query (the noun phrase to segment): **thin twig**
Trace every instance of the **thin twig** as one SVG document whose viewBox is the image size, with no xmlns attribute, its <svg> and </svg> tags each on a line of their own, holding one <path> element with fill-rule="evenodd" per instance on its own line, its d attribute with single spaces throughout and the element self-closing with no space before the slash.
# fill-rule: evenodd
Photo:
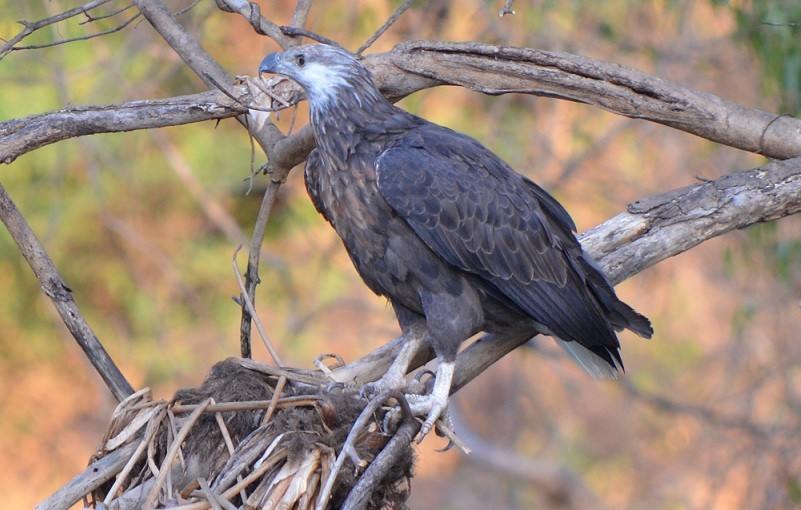
<svg viewBox="0 0 801 510">
<path fill-rule="evenodd" d="M 270 422 L 274 412 L 277 407 L 277 404 L 282 393 L 287 380 L 286 376 L 282 376 L 278 381 L 275 388 L 274 393 L 269 406 L 262 421 L 262 424 L 265 425 Z"/>
<path fill-rule="evenodd" d="M 78 41 L 83 41 L 118 32 L 122 30 L 142 15 L 138 12 L 129 18 L 113 28 L 90 34 L 65 39 L 61 39 L 45 43 L 21 46 L 14 46 L 8 49 L 8 51 L 30 50 L 46 48 Z M 0 53 L 0 58 L 2 58 L 3 53 Z"/>
<path fill-rule="evenodd" d="M 391 25 L 395 23 L 411 5 L 414 0 L 405 0 L 377 31 L 363 44 L 358 48 L 354 54 L 359 58 L 366 49 L 367 49 L 391 27 Z"/>
<path fill-rule="evenodd" d="M 204 412 L 214 413 L 257 410 L 262 410 L 267 409 L 273 404 L 271 400 L 229 402 L 215 403 L 204 407 Z M 306 406 L 313 406 L 319 403 L 319 397 L 309 396 L 291 396 L 282 398 L 276 401 L 275 405 L 279 408 Z M 193 412 L 201 406 L 194 404 L 178 404 L 171 407 L 172 411 L 177 414 Z"/>
<path fill-rule="evenodd" d="M 248 255 L 248 263 L 245 278 L 246 288 L 242 290 L 240 295 L 242 310 L 240 326 L 240 345 L 243 358 L 250 358 L 251 319 L 253 316 L 247 306 L 242 306 L 243 303 L 247 303 L 245 296 L 249 299 L 252 307 L 255 299 L 255 289 L 259 282 L 258 269 L 263 241 L 270 213 L 281 183 L 270 179 L 261 204 L 254 228 Z"/>
<path fill-rule="evenodd" d="M 90 12 L 87 11 L 83 13 L 85 15 L 86 19 L 77 24 L 82 25 L 113 17 L 127 10 L 135 7 L 132 3 L 125 6 L 117 9 L 102 15 L 98 16 L 92 16 Z"/>
<path fill-rule="evenodd" d="M 240 289 L 242 299 L 255 323 L 258 331 L 263 342 L 268 350 L 276 365 L 280 367 L 284 366 L 277 351 L 270 340 L 263 325 L 258 317 L 252 300 L 247 291 L 236 261 L 236 256 L 242 247 L 240 244 L 234 252 L 232 259 L 232 264 L 237 282 Z"/>
<path fill-rule="evenodd" d="M 283 34 L 292 37 L 302 36 L 320 43 L 337 47 L 344 49 L 342 46 L 333 40 L 318 34 L 298 27 L 290 26 L 281 26 L 280 29 Z"/>
<path fill-rule="evenodd" d="M 499 17 L 503 17 L 508 14 L 514 15 L 515 13 L 516 12 L 512 9 L 512 5 L 514 2 L 514 0 L 506 0 L 502 8 L 499 13 Z"/>
<path fill-rule="evenodd" d="M 354 447 L 356 440 L 368 421 L 380 406 L 389 398 L 393 398 L 399 402 L 404 413 L 409 412 L 408 403 L 405 403 L 405 398 L 398 390 L 386 390 L 371 399 L 352 426 L 333 467 L 320 494 L 316 507 L 317 510 L 323 510 L 327 507 L 337 476 L 345 461 L 349 456 Z"/>
<path fill-rule="evenodd" d="M 8 53 L 13 50 L 16 44 L 35 31 L 45 27 L 84 13 L 109 1 L 110 0 L 94 0 L 92 1 L 54 16 L 49 17 L 35 22 L 20 21 L 24 28 L 18 34 L 0 46 L 0 61 Z"/>
<path fill-rule="evenodd" d="M 147 430 L 144 437 L 127 463 L 104 498 L 103 504 L 110 505 L 111 501 L 115 495 L 127 478 L 134 466 L 145 451 L 148 445 L 158 429 L 157 425 L 161 422 L 166 411 L 164 405 L 148 424 Z"/>
<path fill-rule="evenodd" d="M 215 412 L 215 418 L 229 454 L 229 459 L 234 455 L 235 449 L 227 426 L 220 412 Z M 247 494 L 244 488 L 240 492 L 240 496 L 243 502 L 247 500 Z M 242 478 L 241 475 L 236 478 L 241 483 Z M 202 489 L 202 482 L 201 487 Z"/>
</svg>

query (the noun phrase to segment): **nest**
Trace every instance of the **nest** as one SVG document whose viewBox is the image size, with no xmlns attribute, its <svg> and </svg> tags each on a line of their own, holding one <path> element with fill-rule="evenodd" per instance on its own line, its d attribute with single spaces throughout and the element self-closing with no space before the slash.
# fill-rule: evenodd
<svg viewBox="0 0 801 510">
<path fill-rule="evenodd" d="M 414 460 L 410 443 L 420 424 L 406 412 L 399 415 L 385 404 L 387 394 L 368 401 L 349 390 L 320 391 L 320 386 L 302 382 L 285 373 L 278 374 L 249 360 L 231 359 L 215 364 L 201 387 L 178 391 L 171 402 L 153 401 L 147 388 L 136 393 L 118 405 L 102 444 L 92 460 L 96 464 L 124 453 L 115 474 L 86 498 L 87 506 L 122 509 L 137 508 L 228 509 L 235 508 L 286 509 L 337 508 L 405 508 Z"/>
</svg>

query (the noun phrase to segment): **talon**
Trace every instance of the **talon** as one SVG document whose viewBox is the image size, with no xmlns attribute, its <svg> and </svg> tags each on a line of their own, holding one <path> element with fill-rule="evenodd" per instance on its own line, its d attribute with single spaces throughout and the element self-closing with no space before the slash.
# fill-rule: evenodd
<svg viewBox="0 0 801 510">
<path fill-rule="evenodd" d="M 333 381 L 327 385 L 326 390 L 327 393 L 331 393 L 335 390 L 343 390 L 347 388 L 347 387 L 346 383 Z"/>
<path fill-rule="evenodd" d="M 414 379 L 415 380 L 419 382 L 422 382 L 423 377 L 427 375 L 432 379 L 436 378 L 435 377 L 435 373 L 432 371 L 428 369 L 422 369 L 415 374 Z"/>
</svg>

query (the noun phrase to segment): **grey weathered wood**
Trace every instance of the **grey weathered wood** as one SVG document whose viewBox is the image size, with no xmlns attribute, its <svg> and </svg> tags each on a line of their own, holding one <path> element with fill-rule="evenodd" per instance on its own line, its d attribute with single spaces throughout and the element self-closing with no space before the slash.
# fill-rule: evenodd
<svg viewBox="0 0 801 510">
<path fill-rule="evenodd" d="M 36 506 L 34 510 L 66 510 L 82 499 L 85 495 L 100 487 L 122 470 L 138 446 L 136 441 L 123 446 L 91 464 L 81 473 L 77 475 L 69 482 L 60 488 L 49 497 Z"/>
<path fill-rule="evenodd" d="M 113 361 L 80 312 L 71 294 L 71 290 L 60 275 L 52 261 L 27 223 L 24 219 L 4 187 L 0 184 L 0 219 L 6 227 L 40 283 L 41 289 L 51 300 L 70 332 L 113 394 L 117 401 L 121 401 L 133 393 L 133 389 Z"/>
</svg>

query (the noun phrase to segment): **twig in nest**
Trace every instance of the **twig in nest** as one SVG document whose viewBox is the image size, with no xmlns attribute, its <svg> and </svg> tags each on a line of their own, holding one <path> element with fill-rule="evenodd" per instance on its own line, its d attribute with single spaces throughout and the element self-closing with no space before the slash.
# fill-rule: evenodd
<svg viewBox="0 0 801 510">
<path fill-rule="evenodd" d="M 144 508 L 152 508 L 154 505 L 160 490 L 166 479 L 167 474 L 170 470 L 172 461 L 178 453 L 182 444 L 192 427 L 199 418 L 205 408 L 209 405 L 213 403 L 213 399 L 208 398 L 190 415 L 174 439 L 171 445 L 159 471 L 152 489 L 148 497 L 145 502 Z"/>
<path fill-rule="evenodd" d="M 120 488 L 126 480 L 131 471 L 155 436 L 161 422 L 166 411 L 166 405 L 162 403 L 159 407 L 159 413 L 149 421 L 145 434 L 139 445 L 124 467 L 122 471 L 118 474 L 117 478 L 109 491 L 103 501 L 104 505 L 108 506 Z"/>
<path fill-rule="evenodd" d="M 390 28 L 411 5 L 414 0 L 405 0 L 378 30 L 364 43 L 358 48 L 354 54 L 358 57 L 367 49 Z"/>
<path fill-rule="evenodd" d="M 393 398 L 399 402 L 404 416 L 412 414 L 403 394 L 396 390 L 387 390 L 374 397 L 363 410 L 355 422 L 352 426 L 350 431 L 337 458 L 333 468 L 327 479 L 316 506 L 317 510 L 323 510 L 327 507 L 335 481 L 346 459 L 352 456 L 355 451 L 355 444 L 356 440 L 371 417 L 382 404 L 389 398 Z M 359 465 L 359 461 L 354 461 L 354 464 Z"/>
<path fill-rule="evenodd" d="M 388 472 L 397 464 L 397 460 L 403 451 L 407 449 L 421 428 L 421 423 L 412 414 L 406 401 L 401 399 L 400 403 L 402 410 L 402 420 L 400 425 L 393 436 L 365 471 L 351 490 L 341 510 L 359 510 L 364 508 L 374 490 L 385 478 Z"/>
<path fill-rule="evenodd" d="M 287 381 L 287 376 L 281 376 L 278 381 L 272 398 L 269 406 L 262 421 L 263 424 L 267 424 L 271 419 L 276 408 L 277 403 Z"/>
</svg>

